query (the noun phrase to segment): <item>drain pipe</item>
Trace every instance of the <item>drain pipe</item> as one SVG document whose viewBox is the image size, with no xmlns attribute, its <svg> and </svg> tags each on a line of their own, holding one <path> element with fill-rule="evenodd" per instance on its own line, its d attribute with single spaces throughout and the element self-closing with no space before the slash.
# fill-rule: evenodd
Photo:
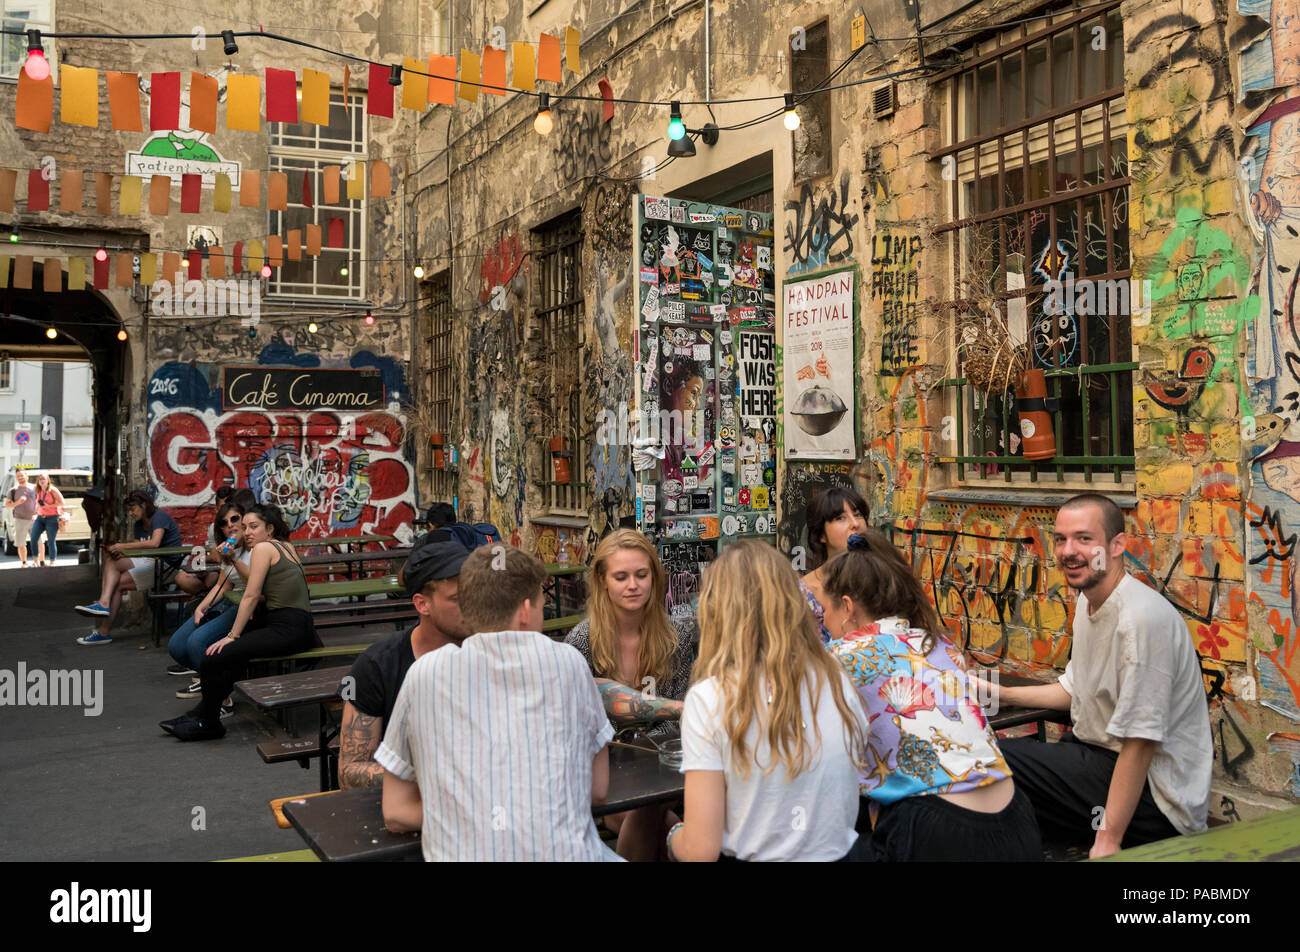
<svg viewBox="0 0 1300 952">
<path fill-rule="evenodd" d="M 707 100 L 711 99 L 710 38 L 710 0 L 704 0 L 704 52 L 705 64 L 704 98 Z"/>
</svg>

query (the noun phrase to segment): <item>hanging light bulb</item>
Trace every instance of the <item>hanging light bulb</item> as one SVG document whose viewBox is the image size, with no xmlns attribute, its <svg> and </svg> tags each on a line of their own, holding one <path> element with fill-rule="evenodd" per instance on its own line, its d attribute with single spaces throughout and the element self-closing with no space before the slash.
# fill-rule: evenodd
<svg viewBox="0 0 1300 952">
<path fill-rule="evenodd" d="M 101 263 L 107 261 L 108 257 L 106 249 L 101 247 L 95 251 L 94 256 L 95 260 Z"/>
<path fill-rule="evenodd" d="M 18 243 L 20 239 L 18 226 L 14 224 L 9 236 L 9 241 L 12 243 Z"/>
<path fill-rule="evenodd" d="M 46 329 L 46 334 L 47 338 L 52 339 L 57 338 L 58 331 L 52 326 Z"/>
<path fill-rule="evenodd" d="M 402 85 L 402 70 L 403 68 L 401 64 L 393 64 L 390 69 L 390 74 L 388 80 L 389 85 L 396 87 Z"/>
<path fill-rule="evenodd" d="M 372 313 L 367 312 L 364 318 L 364 323 L 368 326 L 373 326 L 375 323 L 375 319 Z"/>
<path fill-rule="evenodd" d="M 349 271 L 346 265 L 340 267 L 339 273 L 341 277 L 345 277 L 349 275 Z"/>
<path fill-rule="evenodd" d="M 238 47 L 232 30 L 222 30 L 220 34 L 223 41 L 225 55 L 232 56 L 238 52 Z"/>
<path fill-rule="evenodd" d="M 247 335 L 250 340 L 255 339 L 257 335 L 257 331 L 255 326 L 250 326 Z"/>
<path fill-rule="evenodd" d="M 421 265 L 417 265 L 413 270 L 413 274 L 416 279 L 423 279 L 425 272 Z"/>
<path fill-rule="evenodd" d="M 539 95 L 538 111 L 534 123 L 534 129 L 539 135 L 546 136 L 552 131 L 553 125 L 549 104 L 549 93 L 544 92 Z"/>
<path fill-rule="evenodd" d="M 269 279 L 272 275 L 272 267 L 268 264 L 264 264 L 261 269 L 261 277 Z"/>
<path fill-rule="evenodd" d="M 795 108 L 794 98 L 793 94 L 785 94 L 784 99 L 785 105 L 785 109 L 783 122 L 787 130 L 793 131 L 799 128 L 800 120 Z"/>
<path fill-rule="evenodd" d="M 124 329 L 120 329 L 117 333 L 117 340 L 125 342 L 128 338 L 128 332 Z"/>
<path fill-rule="evenodd" d="M 309 323 L 308 327 L 308 331 L 311 335 L 317 333 L 318 329 L 318 325 L 314 321 Z"/>
<path fill-rule="evenodd" d="M 682 118 L 680 101 L 671 101 L 670 108 L 670 122 L 668 128 L 668 134 L 670 139 L 675 140 L 681 140 L 686 134 L 686 129 Z"/>
<path fill-rule="evenodd" d="M 42 82 L 50 76 L 50 66 L 44 54 L 39 30 L 29 30 L 27 33 L 29 45 L 28 57 L 24 66 L 24 70 L 29 78 L 38 82 Z"/>
</svg>

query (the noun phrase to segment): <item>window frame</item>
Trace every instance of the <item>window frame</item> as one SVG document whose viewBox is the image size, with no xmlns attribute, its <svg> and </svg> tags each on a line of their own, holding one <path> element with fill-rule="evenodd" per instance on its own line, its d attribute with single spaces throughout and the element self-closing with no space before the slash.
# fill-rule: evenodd
<svg viewBox="0 0 1300 952">
<path fill-rule="evenodd" d="M 26 0 L 33 6 L 44 4 L 48 10 L 48 17 L 46 21 L 34 20 L 14 21 L 14 27 L 22 29 L 38 29 L 45 33 L 54 32 L 54 25 L 56 21 L 56 0 Z M 22 51 L 19 64 L 12 74 L 6 72 L 2 56 L 0 56 L 0 81 L 16 83 L 26 57 L 26 37 L 16 37 Z M 55 40 L 42 36 L 42 45 L 51 68 L 51 74 L 56 85 L 58 84 L 57 61 L 57 48 Z M 3 0 L 0 9 L 0 21 L 4 26 L 9 27 L 10 16 L 9 9 L 14 0 Z"/>
</svg>

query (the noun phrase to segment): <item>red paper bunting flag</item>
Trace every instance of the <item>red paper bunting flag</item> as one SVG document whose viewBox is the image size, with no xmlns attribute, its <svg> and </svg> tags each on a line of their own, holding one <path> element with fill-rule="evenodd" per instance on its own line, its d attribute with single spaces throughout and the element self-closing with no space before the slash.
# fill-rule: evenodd
<svg viewBox="0 0 1300 952">
<path fill-rule="evenodd" d="M 313 208 L 312 181 L 313 174 L 311 170 L 304 170 L 302 180 L 301 204 L 307 208 Z"/>
<path fill-rule="evenodd" d="M 243 270 L 243 242 L 236 242 L 233 248 L 231 274 L 240 274 Z"/>
<path fill-rule="evenodd" d="M 201 174 L 183 173 L 181 187 L 181 213 L 200 213 L 201 178 Z"/>
<path fill-rule="evenodd" d="M 49 183 L 43 176 L 40 169 L 29 170 L 28 181 L 28 188 L 27 211 L 47 211 L 49 207 Z"/>
<path fill-rule="evenodd" d="M 344 248 L 344 221 L 340 218 L 330 218 L 328 226 L 327 248 Z"/>
<path fill-rule="evenodd" d="M 292 70 L 266 68 L 266 118 L 268 122 L 298 123 L 297 83 L 296 73 Z"/>
<path fill-rule="evenodd" d="M 202 280 L 202 252 L 198 250 L 190 250 L 187 255 L 188 261 L 188 273 L 187 278 L 190 280 Z"/>
<path fill-rule="evenodd" d="M 94 264 L 93 285 L 95 289 L 102 290 L 108 289 L 109 283 L 110 260 L 107 256 L 103 261 L 94 258 Z"/>
<path fill-rule="evenodd" d="M 614 107 L 612 86 L 607 78 L 603 77 L 598 81 L 598 87 L 603 98 L 603 120 L 607 122 L 611 121 L 614 115 Z"/>
<path fill-rule="evenodd" d="M 180 72 L 165 72 L 151 74 L 150 103 L 150 131 L 180 130 Z"/>
<path fill-rule="evenodd" d="M 380 64 L 370 63 L 369 68 L 369 76 L 366 114 L 392 118 L 394 114 L 394 87 L 389 84 L 388 80 L 391 73 L 390 67 Z"/>
</svg>

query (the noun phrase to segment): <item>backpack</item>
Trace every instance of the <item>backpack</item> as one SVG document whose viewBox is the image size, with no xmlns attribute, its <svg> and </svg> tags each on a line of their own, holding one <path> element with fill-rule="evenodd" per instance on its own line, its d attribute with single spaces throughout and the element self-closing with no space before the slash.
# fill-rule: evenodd
<svg viewBox="0 0 1300 952">
<path fill-rule="evenodd" d="M 499 530 L 494 525 L 487 523 L 479 523 L 471 524 L 463 522 L 456 522 L 444 527 L 448 531 L 471 552 L 482 545 L 502 542 L 502 536 Z"/>
</svg>

